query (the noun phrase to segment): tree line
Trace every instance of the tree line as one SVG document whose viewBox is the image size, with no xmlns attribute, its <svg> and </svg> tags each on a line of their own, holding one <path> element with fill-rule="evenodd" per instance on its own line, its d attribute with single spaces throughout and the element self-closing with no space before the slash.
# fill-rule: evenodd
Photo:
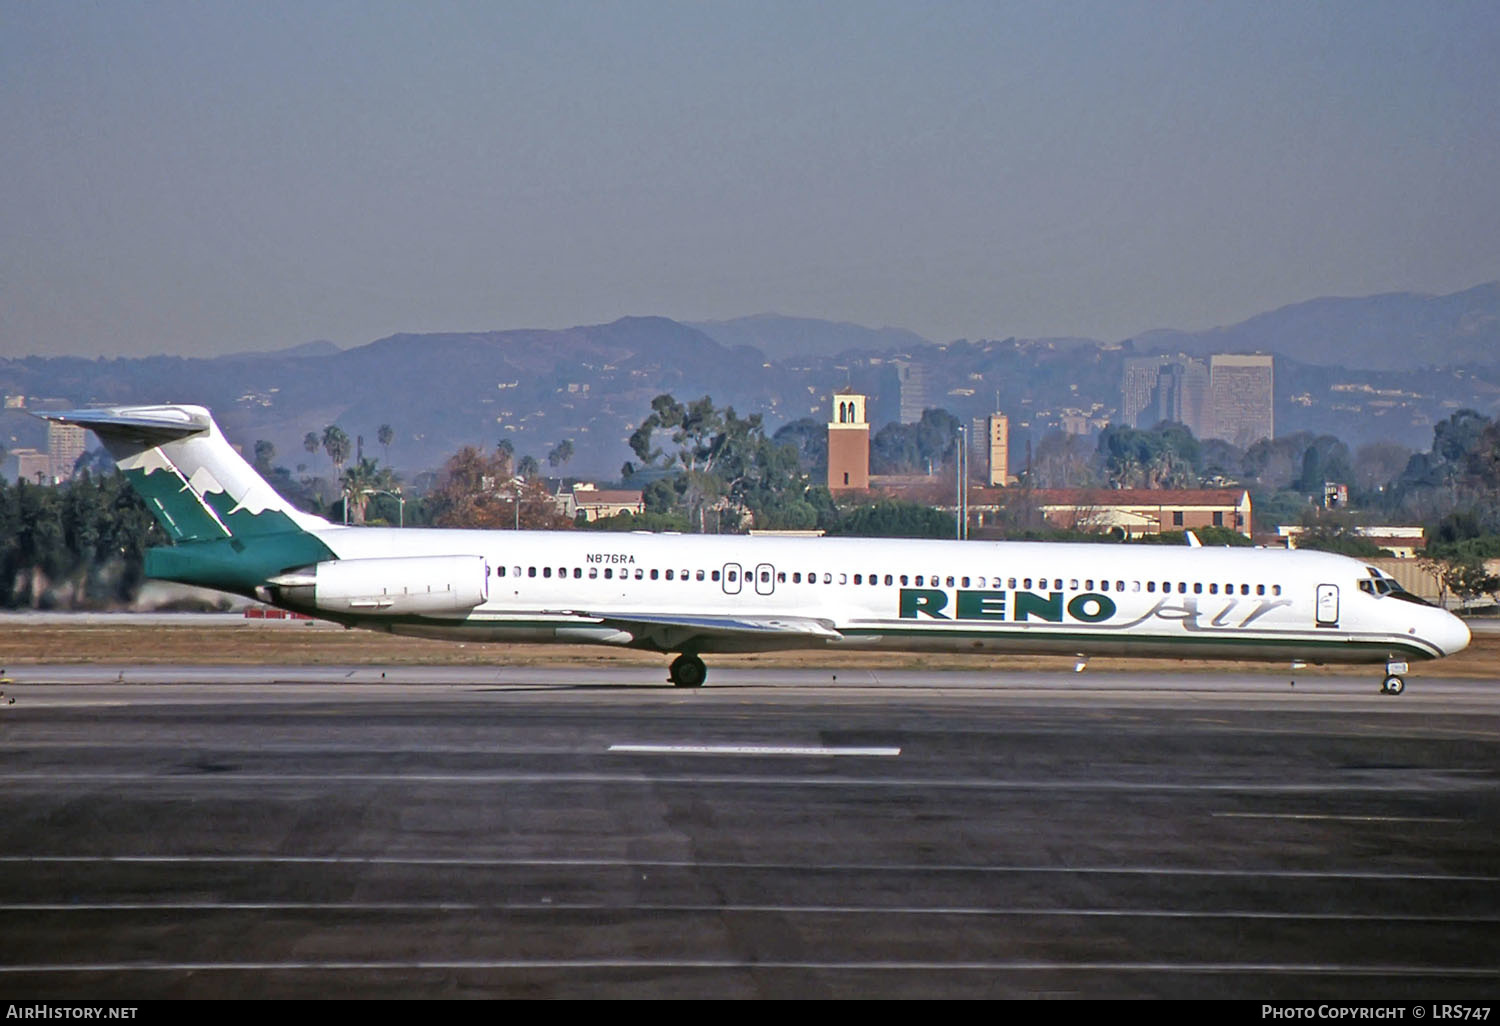
<svg viewBox="0 0 1500 1026">
<path fill-rule="evenodd" d="M 716 407 L 708 396 L 685 403 L 666 393 L 657 397 L 629 441 L 634 458 L 621 467 L 621 484 L 643 494 L 645 512 L 592 522 L 564 517 L 538 461 L 502 440 L 492 449 L 465 446 L 417 487 L 409 489 L 381 460 L 362 456 L 337 424 L 303 439 L 310 456 L 325 452 L 333 478 L 322 478 L 300 463 L 294 472 L 277 463 L 274 445 L 257 440 L 252 463 L 291 503 L 339 523 L 513 529 L 665 530 L 736 533 L 752 528 L 814 530 L 833 535 L 952 538 L 952 515 L 919 504 L 888 499 L 835 500 L 826 487 L 826 426 L 805 418 L 767 436 L 762 417 Z M 1415 522 L 1428 527 L 1428 558 L 1456 594 L 1473 595 L 1500 588 L 1483 570 L 1484 559 L 1500 558 L 1500 424 L 1473 410 L 1462 410 L 1435 426 L 1432 450 L 1418 454 L 1384 442 L 1351 452 L 1337 437 L 1302 433 L 1259 442 L 1243 450 L 1217 440 L 1199 440 L 1177 423 L 1142 429 L 1110 426 L 1092 442 L 1079 436 L 1048 435 L 1030 456 L 998 527 L 1009 538 L 1058 538 L 1028 507 L 1031 490 L 1056 487 L 1248 487 L 1258 523 L 1303 523 L 1303 545 L 1367 557 L 1380 551 L 1351 530 L 1363 520 Z M 91 458 L 86 454 L 73 481 L 57 486 L 0 484 L 0 607 L 105 606 L 131 601 L 141 584 L 144 549 L 166 540 L 122 478 Z M 914 473 L 951 467 L 959 420 L 943 410 L 928 410 L 917 425 L 887 425 L 871 438 L 871 469 L 878 473 Z M 1353 512 L 1316 507 L 1325 481 L 1347 482 Z M 546 464 L 559 473 L 574 453 L 571 439 L 547 453 Z M 384 424 L 376 436 L 388 459 L 395 432 Z"/>
<path fill-rule="evenodd" d="M 109 608 L 132 602 L 144 580 L 144 550 L 168 540 L 123 476 L 112 472 L 100 475 L 84 471 L 62 486 L 40 485 L 21 481 L 8 485 L 0 480 L 0 608 Z"/>
</svg>

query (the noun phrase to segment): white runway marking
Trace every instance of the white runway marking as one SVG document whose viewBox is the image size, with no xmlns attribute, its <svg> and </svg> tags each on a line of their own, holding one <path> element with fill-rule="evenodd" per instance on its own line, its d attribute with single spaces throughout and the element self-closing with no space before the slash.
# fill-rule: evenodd
<svg viewBox="0 0 1500 1026">
<path fill-rule="evenodd" d="M 1334 880 L 1500 883 L 1500 876 L 1487 874 L 1415 873 L 1358 869 L 1338 870 L 1227 869 L 1187 867 L 1131 866 L 1087 866 L 876 863 L 747 862 L 706 860 L 594 858 L 525 858 L 414 856 L 328 856 L 244 854 L 194 855 L 0 855 L 0 864 L 108 864 L 179 865 L 204 864 L 363 865 L 480 868 L 700 869 L 787 872 L 839 871 L 848 872 L 1091 875 Z"/>
<path fill-rule="evenodd" d="M 859 747 L 791 746 L 728 744 L 612 744 L 607 747 L 610 752 L 641 754 L 688 754 L 782 756 L 786 755 L 823 756 L 895 757 L 901 754 L 900 747 Z"/>
<path fill-rule="evenodd" d="M 1269 819 L 1356 822 L 1402 823 L 1462 823 L 1463 819 L 1440 817 L 1415 817 L 1333 814 L 1294 813 L 1215 812 L 1210 815 L 1216 818 Z"/>
<path fill-rule="evenodd" d="M 51 973 L 329 971 L 611 969 L 783 970 L 953 972 L 1089 972 L 1221 974 L 1278 973 L 1320 975 L 1326 974 L 1426 978 L 1439 977 L 1500 978 L 1500 969 L 1465 966 L 1414 967 L 1408 964 L 1272 963 L 1115 962 L 993 961 L 813 961 L 803 962 L 754 959 L 483 959 L 475 960 L 391 961 L 180 962 L 174 963 L 120 962 L 0 966 L 0 974 Z"/>
<path fill-rule="evenodd" d="M 1245 910 L 1200 910 L 937 906 L 884 906 L 645 903 L 615 904 L 600 902 L 474 902 L 437 900 L 433 901 L 349 902 L 218 902 L 0 903 L 0 912 L 111 912 L 328 911 L 545 912 L 658 913 L 722 914 L 726 912 L 789 915 L 882 915 L 960 917 L 1274 920 L 1334 922 L 1468 924 L 1500 922 L 1500 916 L 1293 912 L 1265 912 Z"/>
<path fill-rule="evenodd" d="M 156 772 L 99 772 L 19 773 L 6 776 L 6 786 L 109 783 L 220 787 L 241 785 L 322 784 L 417 784 L 455 786 L 525 785 L 529 786 L 610 785 L 742 786 L 844 788 L 854 790 L 913 789 L 921 791 L 1072 792 L 1189 794 L 1204 793 L 1307 795 L 1431 793 L 1430 782 L 1419 779 L 1338 784 L 1321 781 L 1264 784 L 1249 782 L 1170 783 L 1144 780 L 1132 781 L 1115 778 L 1077 780 L 1031 779 L 815 776 L 738 774 L 734 775 L 609 773 L 592 772 L 346 773 L 183 772 L 175 766 Z M 1483 784 L 1472 780 L 1453 780 L 1451 790 L 1479 790 Z"/>
</svg>

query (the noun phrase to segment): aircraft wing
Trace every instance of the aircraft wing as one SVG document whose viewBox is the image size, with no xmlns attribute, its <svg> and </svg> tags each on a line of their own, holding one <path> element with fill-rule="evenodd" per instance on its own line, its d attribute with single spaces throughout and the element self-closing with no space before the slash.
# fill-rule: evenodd
<svg viewBox="0 0 1500 1026">
<path fill-rule="evenodd" d="M 601 620 L 607 625 L 630 633 L 638 638 L 650 638 L 664 648 L 674 647 L 693 637 L 707 637 L 768 643 L 770 648 L 779 640 L 791 643 L 805 643 L 817 640 L 837 640 L 844 636 L 828 621 L 805 617 L 783 616 L 731 616 L 679 614 L 619 613 L 592 611 L 580 615 Z"/>
</svg>

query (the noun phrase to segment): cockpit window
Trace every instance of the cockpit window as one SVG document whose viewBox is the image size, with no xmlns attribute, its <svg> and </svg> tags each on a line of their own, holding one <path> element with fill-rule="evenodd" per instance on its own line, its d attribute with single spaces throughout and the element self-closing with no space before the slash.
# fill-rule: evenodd
<svg viewBox="0 0 1500 1026">
<path fill-rule="evenodd" d="M 1431 603 L 1409 592 L 1394 578 L 1384 574 L 1374 568 L 1366 567 L 1371 577 L 1358 582 L 1359 590 L 1377 597 L 1388 596 L 1419 605 L 1432 606 Z"/>
<path fill-rule="evenodd" d="M 1390 597 L 1422 606 L 1433 606 L 1433 604 L 1397 586 L 1390 591 Z"/>
</svg>

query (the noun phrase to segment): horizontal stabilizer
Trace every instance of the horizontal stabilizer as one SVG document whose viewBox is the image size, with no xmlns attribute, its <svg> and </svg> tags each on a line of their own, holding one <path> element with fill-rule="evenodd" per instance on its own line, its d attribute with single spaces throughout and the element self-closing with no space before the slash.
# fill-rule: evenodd
<svg viewBox="0 0 1500 1026">
<path fill-rule="evenodd" d="M 102 439 L 107 435 L 135 438 L 142 442 L 166 441 L 209 430 L 212 420 L 207 411 L 200 407 L 168 406 L 144 406 L 39 412 L 37 416 L 48 421 L 81 426 L 95 431 Z"/>
</svg>

